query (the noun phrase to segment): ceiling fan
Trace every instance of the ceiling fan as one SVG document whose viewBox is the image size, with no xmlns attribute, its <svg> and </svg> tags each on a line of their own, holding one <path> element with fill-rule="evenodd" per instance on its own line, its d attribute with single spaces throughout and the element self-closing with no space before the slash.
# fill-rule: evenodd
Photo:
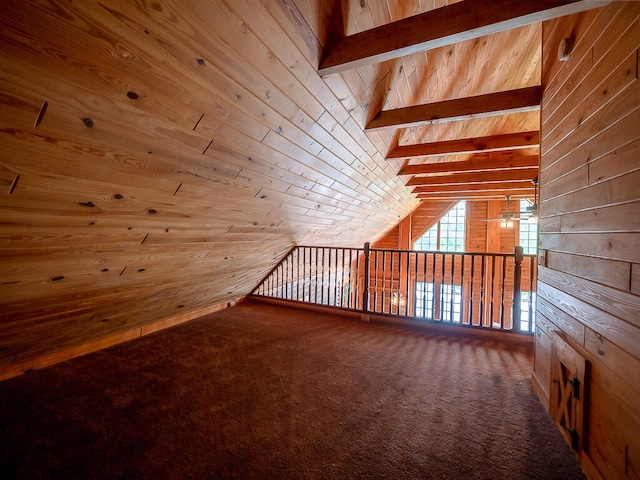
<svg viewBox="0 0 640 480">
<path fill-rule="evenodd" d="M 537 195 L 537 189 L 538 179 L 537 177 L 532 180 L 534 187 L 534 202 L 530 205 L 526 206 L 523 211 L 510 211 L 510 202 L 511 196 L 507 194 L 506 198 L 507 202 L 506 211 L 500 213 L 500 217 L 495 219 L 489 219 L 486 221 L 491 221 L 500 222 L 500 226 L 507 228 L 513 227 L 513 222 L 524 220 L 536 220 L 538 212 Z"/>
</svg>

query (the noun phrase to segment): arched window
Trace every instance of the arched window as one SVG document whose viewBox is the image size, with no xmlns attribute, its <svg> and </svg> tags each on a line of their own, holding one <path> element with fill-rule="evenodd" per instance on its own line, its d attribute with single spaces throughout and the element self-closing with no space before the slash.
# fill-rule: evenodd
<svg viewBox="0 0 640 480">
<path fill-rule="evenodd" d="M 452 208 L 437 222 L 418 239 L 413 246 L 415 250 L 437 251 L 458 252 L 465 250 L 466 201 L 462 200 Z"/>
</svg>

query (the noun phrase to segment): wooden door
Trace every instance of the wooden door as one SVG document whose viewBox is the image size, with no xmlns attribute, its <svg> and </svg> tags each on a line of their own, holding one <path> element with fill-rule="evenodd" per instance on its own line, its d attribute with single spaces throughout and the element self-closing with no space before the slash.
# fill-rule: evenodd
<svg viewBox="0 0 640 480">
<path fill-rule="evenodd" d="M 585 420 L 586 416 L 585 407 L 587 403 L 586 396 L 588 392 L 588 374 L 589 362 L 567 343 L 557 332 L 554 336 L 552 362 L 551 403 L 551 415 L 568 443 L 579 457 L 584 445 L 587 430 Z"/>
</svg>

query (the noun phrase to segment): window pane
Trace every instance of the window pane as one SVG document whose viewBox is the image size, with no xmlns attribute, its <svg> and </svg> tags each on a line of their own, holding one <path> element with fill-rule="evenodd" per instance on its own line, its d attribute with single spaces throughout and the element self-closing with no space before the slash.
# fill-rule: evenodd
<svg viewBox="0 0 640 480">
<path fill-rule="evenodd" d="M 536 300 L 536 293 L 523 291 L 521 294 L 521 324 L 520 328 L 525 331 L 529 330 L 529 323 L 532 322 L 530 331 L 535 331 L 535 322 Z"/>
<path fill-rule="evenodd" d="M 438 224 L 436 223 L 415 242 L 414 249 L 419 250 L 432 251 L 436 251 L 438 248 L 437 244 L 437 240 Z"/>
<path fill-rule="evenodd" d="M 432 318 L 433 316 L 433 291 L 434 293 L 433 283 L 420 282 L 416 282 L 415 307 L 415 317 Z"/>
<path fill-rule="evenodd" d="M 448 321 L 457 322 L 461 322 L 462 291 L 460 286 L 445 284 L 441 284 L 441 318 Z"/>
<path fill-rule="evenodd" d="M 440 221 L 440 251 L 464 251 L 465 247 L 465 233 L 466 201 L 459 201 Z"/>
<path fill-rule="evenodd" d="M 520 246 L 522 246 L 524 254 L 535 254 L 537 249 L 537 220 L 533 219 L 529 219 L 525 220 L 521 219 L 519 223 Z M 525 211 L 530 204 L 527 200 L 523 199 L 520 202 L 520 211 Z"/>
</svg>

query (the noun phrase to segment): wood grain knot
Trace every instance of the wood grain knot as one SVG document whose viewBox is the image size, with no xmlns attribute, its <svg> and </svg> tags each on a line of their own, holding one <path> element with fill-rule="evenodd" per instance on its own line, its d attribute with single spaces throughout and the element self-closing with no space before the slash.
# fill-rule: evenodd
<svg viewBox="0 0 640 480">
<path fill-rule="evenodd" d="M 93 202 L 89 201 L 85 202 L 78 202 L 78 203 L 80 206 L 92 208 L 95 207 L 95 203 L 94 205 Z"/>
<path fill-rule="evenodd" d="M 129 99 L 136 100 L 140 97 L 139 96 L 136 92 L 132 91 L 128 91 L 127 94 L 126 94 Z"/>
<path fill-rule="evenodd" d="M 123 198 L 123 195 L 122 195 L 118 193 L 116 194 L 114 194 L 113 197 L 114 199 L 118 199 L 118 200 Z"/>
<path fill-rule="evenodd" d="M 65 278 L 65 277 L 61 275 L 59 276 L 58 276 L 51 278 L 51 280 L 52 282 L 59 281 Z"/>
</svg>

